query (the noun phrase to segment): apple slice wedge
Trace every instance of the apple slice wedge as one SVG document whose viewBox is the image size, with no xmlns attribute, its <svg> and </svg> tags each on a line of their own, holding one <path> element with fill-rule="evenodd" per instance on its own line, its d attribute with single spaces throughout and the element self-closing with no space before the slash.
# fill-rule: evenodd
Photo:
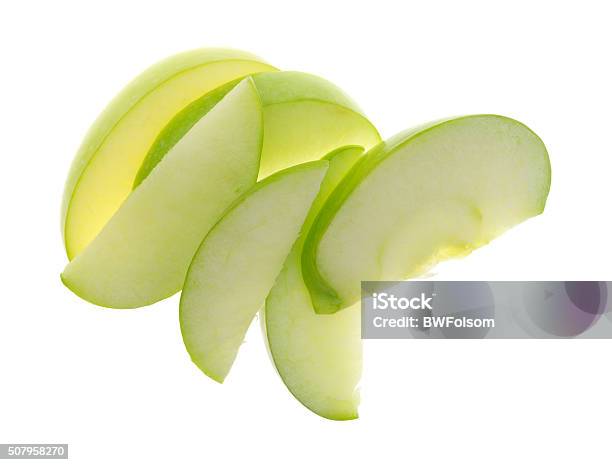
<svg viewBox="0 0 612 465">
<path fill-rule="evenodd" d="M 327 156 L 330 165 L 319 192 L 309 212 L 301 232 L 274 285 L 266 300 L 265 307 L 262 311 L 262 325 L 271 358 L 281 378 L 294 397 L 309 409 L 322 417 L 335 420 L 347 420 L 357 418 L 358 414 L 359 394 L 357 386 L 361 376 L 361 357 L 360 312 L 358 306 L 332 315 L 319 315 L 314 312 L 308 291 L 302 278 L 301 255 L 305 236 L 328 196 L 363 153 L 362 147 L 344 147 Z"/>
<path fill-rule="evenodd" d="M 62 274 L 63 283 L 81 297 L 98 305 L 116 308 L 132 308 L 147 305 L 169 296 L 180 290 L 189 264 L 202 239 L 231 203 L 256 183 L 263 135 L 263 121 L 259 96 L 251 78 L 247 78 L 236 87 L 180 140 L 151 174 L 126 200 L 89 246 L 69 263 Z"/>
<path fill-rule="evenodd" d="M 254 73 L 276 70 L 255 56 L 242 51 L 218 49 L 200 49 L 174 55 L 149 68 L 128 85 L 108 106 L 95 122 L 84 139 L 72 164 L 66 183 L 62 205 L 61 222 L 66 251 L 69 259 L 74 258 L 92 241 L 131 192 L 134 179 L 148 151 L 160 132 L 175 115 L 196 99 L 226 83 Z"/>
<path fill-rule="evenodd" d="M 546 148 L 536 134 L 517 121 L 496 115 L 474 115 L 439 122 L 400 134 L 374 148 L 362 158 L 329 198 L 308 234 L 302 257 L 303 275 L 317 313 L 333 313 L 356 302 L 360 296 L 360 282 L 364 280 L 392 280 L 416 276 L 443 259 L 466 254 L 491 240 L 509 228 L 543 211 L 549 190 L 551 173 Z"/>
<path fill-rule="evenodd" d="M 250 323 L 261 307 L 297 237 L 309 209 L 317 193 L 328 166 L 328 161 L 317 161 L 296 166 L 277 173 L 261 181 L 231 207 L 205 238 L 194 257 L 186 277 L 180 303 L 180 323 L 184 343 L 194 363 L 207 375 L 218 382 L 223 382 L 233 363 Z"/>
<path fill-rule="evenodd" d="M 358 145 L 368 149 L 381 141 L 376 129 L 363 114 L 355 102 L 339 88 L 325 79 L 306 73 L 305 72 L 262 72 L 252 76 L 261 98 L 264 117 L 264 137 L 259 176 L 262 179 L 279 170 L 296 164 L 319 159 L 339 146 Z M 133 183 L 136 187 L 151 172 L 173 145 L 238 82 L 234 81 L 224 85 L 195 101 L 178 114 L 162 131 L 149 151 Z"/>
<path fill-rule="evenodd" d="M 261 97 L 264 116 L 264 141 L 260 171 L 259 175 L 260 179 L 280 169 L 305 161 L 318 160 L 339 147 L 350 145 L 358 145 L 368 149 L 381 142 L 380 135 L 353 100 L 335 85 L 317 76 L 299 72 L 290 72 L 270 73 L 259 73 L 253 78 Z"/>
</svg>

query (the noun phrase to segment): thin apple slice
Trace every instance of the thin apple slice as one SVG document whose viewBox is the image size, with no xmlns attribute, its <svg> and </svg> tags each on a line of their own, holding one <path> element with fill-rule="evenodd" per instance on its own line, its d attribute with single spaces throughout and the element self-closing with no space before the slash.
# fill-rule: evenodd
<svg viewBox="0 0 612 465">
<path fill-rule="evenodd" d="M 314 312 L 309 294 L 302 277 L 300 260 L 305 236 L 328 196 L 362 154 L 364 149 L 358 147 L 344 147 L 327 156 L 330 163 L 328 171 L 302 229 L 301 233 L 292 250 L 266 301 L 265 307 L 262 311 L 262 326 L 273 363 L 288 389 L 302 404 L 320 416 L 335 420 L 346 420 L 358 418 L 359 393 L 357 387 L 361 374 L 361 355 L 360 314 L 358 306 L 332 315 L 319 315 Z"/>
<path fill-rule="evenodd" d="M 327 169 L 328 161 L 317 161 L 296 166 L 275 174 L 258 183 L 227 212 L 206 237 L 194 257 L 185 281 L 180 304 L 180 322 L 184 343 L 194 363 L 207 375 L 218 382 L 223 381 L 232 365 L 249 325 L 262 305 L 298 234 Z"/>
<path fill-rule="evenodd" d="M 381 141 L 376 129 L 363 114 L 356 104 L 338 87 L 319 77 L 299 72 L 265 72 L 252 76 L 261 98 L 264 117 L 264 143 L 262 152 L 259 179 L 264 178 L 278 170 L 307 161 L 317 160 L 338 147 L 348 145 L 358 145 L 369 148 Z M 230 90 L 237 82 L 231 82 L 196 100 L 177 115 L 162 131 L 148 153 L 135 179 L 136 186 L 149 174 L 174 144 Z"/>
<path fill-rule="evenodd" d="M 165 298 L 180 290 L 189 264 L 202 239 L 232 202 L 256 183 L 263 133 L 263 122 L 259 97 L 251 78 L 247 78 L 235 88 L 185 135 L 144 182 L 132 193 L 89 246 L 68 264 L 62 275 L 63 282 L 80 297 L 99 305 L 116 308 L 131 308 L 143 306 Z"/>
<path fill-rule="evenodd" d="M 364 280 L 390 280 L 416 276 L 442 259 L 465 254 L 491 240 L 509 228 L 543 211 L 550 186 L 550 167 L 546 148 L 536 134 L 517 121 L 496 115 L 474 115 L 438 122 L 417 130 L 400 134 L 371 150 L 354 168 L 329 198 L 310 231 L 302 255 L 303 274 L 317 313 L 333 313 L 357 301 L 360 295 L 360 282 Z"/>
<path fill-rule="evenodd" d="M 254 73 L 276 69 L 248 53 L 234 50 L 212 49 L 201 49 L 175 55 L 153 66 L 140 75 L 115 98 L 98 118 L 87 134 L 73 162 L 66 184 L 62 207 L 62 231 L 69 260 L 79 254 L 95 237 L 131 192 L 134 178 L 152 144 L 160 132 L 176 114 L 196 99 L 228 82 Z"/>
</svg>

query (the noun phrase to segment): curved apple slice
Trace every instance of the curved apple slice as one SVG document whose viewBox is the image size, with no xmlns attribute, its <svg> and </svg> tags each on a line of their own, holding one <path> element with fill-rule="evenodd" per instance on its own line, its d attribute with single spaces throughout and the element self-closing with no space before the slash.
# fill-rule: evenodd
<svg viewBox="0 0 612 465">
<path fill-rule="evenodd" d="M 207 375 L 218 382 L 223 381 L 232 365 L 250 323 L 262 305 L 292 246 L 296 239 L 328 166 L 327 161 L 317 161 L 293 167 L 273 175 L 258 183 L 227 212 L 206 237 L 194 257 L 186 277 L 180 303 L 180 323 L 184 343 L 194 363 Z"/>
<path fill-rule="evenodd" d="M 317 160 L 338 147 L 348 145 L 358 145 L 369 148 L 381 141 L 376 129 L 362 113 L 356 104 L 338 87 L 319 77 L 299 72 L 266 72 L 252 75 L 261 98 L 264 117 L 264 143 L 262 151 L 259 180 L 278 170 L 310 160 Z M 135 187 L 146 177 L 174 144 L 229 91 L 236 82 L 231 82 L 196 100 L 176 116 L 164 129 L 153 144 L 136 177 Z"/>
<path fill-rule="evenodd" d="M 169 296 L 180 290 L 189 264 L 202 239 L 232 202 L 256 183 L 263 133 L 263 122 L 259 97 L 251 78 L 247 78 L 233 90 L 203 118 L 178 142 L 154 171 L 128 198 L 89 246 L 68 264 L 62 275 L 63 282 L 80 297 L 102 306 L 117 308 L 134 308 L 150 304 Z"/>
<path fill-rule="evenodd" d="M 415 276 L 442 259 L 464 254 L 488 242 L 512 226 L 543 211 L 550 186 L 550 167 L 547 152 L 541 140 L 523 124 L 508 118 L 494 115 L 474 115 L 443 121 L 398 135 L 374 148 L 360 161 L 332 194 L 310 230 L 302 256 L 303 275 L 317 313 L 333 313 L 359 300 L 361 280 L 391 280 Z"/>
<path fill-rule="evenodd" d="M 317 160 L 339 147 L 350 145 L 357 145 L 368 149 L 380 142 L 380 135 L 376 129 L 363 114 L 357 105 L 340 89 L 328 81 L 313 75 L 297 72 L 283 72 L 278 73 L 262 73 L 253 77 L 261 97 L 264 110 L 264 142 L 259 178 L 263 177 L 285 167 L 311 160 Z"/>
<path fill-rule="evenodd" d="M 364 150 L 359 147 L 344 147 L 326 157 L 331 164 L 302 229 L 300 237 L 294 246 L 266 301 L 265 307 L 262 311 L 262 326 L 273 363 L 288 389 L 302 404 L 320 416 L 335 420 L 347 420 L 357 418 L 358 414 L 359 394 L 357 386 L 361 376 L 361 355 L 360 314 L 358 306 L 333 315 L 319 315 L 314 312 L 309 294 L 302 277 L 300 258 L 305 236 L 328 196 L 357 160 Z"/>
<path fill-rule="evenodd" d="M 96 236 L 132 190 L 134 178 L 152 144 L 160 132 L 176 114 L 189 104 L 203 95 L 225 83 L 254 73 L 276 69 L 247 52 L 218 49 L 200 49 L 173 56 L 151 67 L 134 80 L 115 98 L 98 118 L 87 134 L 74 160 L 66 183 L 62 206 L 62 231 L 69 260 L 79 254 Z"/>
</svg>

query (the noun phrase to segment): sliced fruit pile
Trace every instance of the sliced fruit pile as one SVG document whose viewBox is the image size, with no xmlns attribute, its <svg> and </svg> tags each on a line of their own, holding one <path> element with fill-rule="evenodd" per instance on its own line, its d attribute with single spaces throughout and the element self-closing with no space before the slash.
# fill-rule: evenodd
<svg viewBox="0 0 612 465">
<path fill-rule="evenodd" d="M 530 129 L 515 120 L 495 115 L 476 115 L 438 121 L 397 135 L 381 143 L 377 130 L 343 91 L 321 78 L 304 73 L 279 71 L 247 52 L 205 49 L 175 55 L 144 72 L 122 91 L 95 122 L 75 158 L 67 180 L 62 209 L 63 235 L 69 262 L 61 276 L 66 286 L 85 300 L 109 308 L 135 308 L 151 304 L 181 291 L 180 322 L 185 345 L 194 363 L 209 376 L 221 383 L 229 372 L 248 327 L 259 311 L 271 358 L 287 387 L 299 401 L 316 413 L 330 419 L 356 419 L 361 361 L 359 297 L 361 280 L 393 280 L 417 276 L 441 260 L 467 254 L 514 225 L 543 211 L 550 186 L 550 165 L 544 144 Z"/>
</svg>

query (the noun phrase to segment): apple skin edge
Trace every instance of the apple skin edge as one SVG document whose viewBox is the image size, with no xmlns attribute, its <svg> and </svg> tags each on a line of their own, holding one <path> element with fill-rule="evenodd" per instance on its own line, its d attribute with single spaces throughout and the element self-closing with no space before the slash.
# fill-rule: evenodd
<svg viewBox="0 0 612 465">
<path fill-rule="evenodd" d="M 353 302 L 345 302 L 331 284 L 321 275 L 317 261 L 318 247 L 329 226 L 338 212 L 358 185 L 385 160 L 403 147 L 436 128 L 471 118 L 496 118 L 507 121 L 522 127 L 538 140 L 542 147 L 545 159 L 546 178 L 537 210 L 532 216 L 540 215 L 544 210 L 551 182 L 551 170 L 549 157 L 542 141 L 533 131 L 521 122 L 499 115 L 484 114 L 482 115 L 467 115 L 462 117 L 442 119 L 404 131 L 370 149 L 355 165 L 330 196 L 318 215 L 306 238 L 302 254 L 302 269 L 304 278 L 310 293 L 315 312 L 319 314 L 333 314 L 352 304 Z M 479 244 L 474 244 L 472 248 L 477 248 L 487 242 Z M 397 276 L 396 279 L 405 279 L 407 276 Z M 462 251 L 460 255 L 465 255 L 467 251 Z"/>
<path fill-rule="evenodd" d="M 239 78 L 223 85 L 211 91 L 189 105 L 175 116 L 162 131 L 156 139 L 146 156 L 135 178 L 134 182 L 133 189 L 137 188 L 170 150 L 186 135 L 188 131 L 234 88 L 244 78 Z"/>
</svg>

